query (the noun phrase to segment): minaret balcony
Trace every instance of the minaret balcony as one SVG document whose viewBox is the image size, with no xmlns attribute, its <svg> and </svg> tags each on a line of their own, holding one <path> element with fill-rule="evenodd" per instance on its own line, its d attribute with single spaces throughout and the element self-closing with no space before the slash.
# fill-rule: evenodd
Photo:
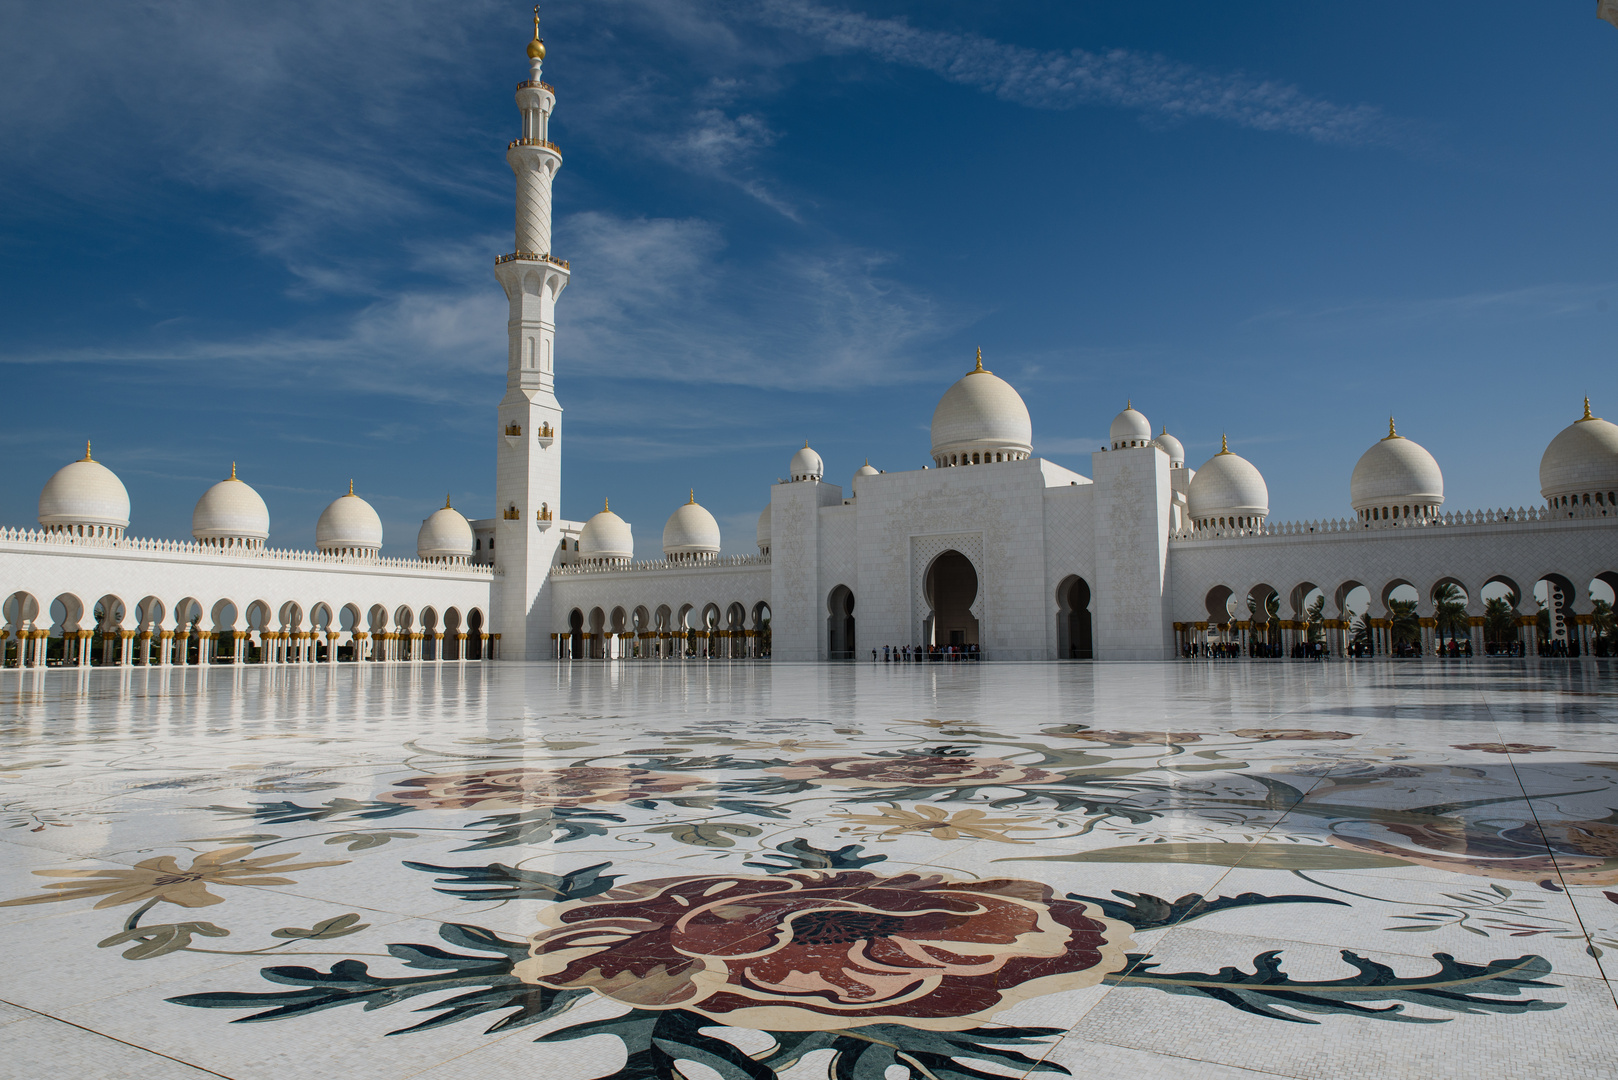
<svg viewBox="0 0 1618 1080">
<path fill-rule="evenodd" d="M 537 431 L 537 440 L 539 445 L 543 448 L 548 448 L 553 442 L 555 438 L 555 431 L 554 427 L 548 424 L 541 424 Z"/>
<path fill-rule="evenodd" d="M 546 149 L 560 155 L 560 148 L 555 144 L 547 140 L 536 138 L 519 138 L 508 143 L 508 151 L 520 147 L 533 147 Z"/>
<path fill-rule="evenodd" d="M 525 261 L 544 262 L 565 270 L 569 269 L 569 262 L 546 253 L 523 251 L 517 251 L 496 258 L 495 264 L 500 265 L 515 261 Z"/>
</svg>

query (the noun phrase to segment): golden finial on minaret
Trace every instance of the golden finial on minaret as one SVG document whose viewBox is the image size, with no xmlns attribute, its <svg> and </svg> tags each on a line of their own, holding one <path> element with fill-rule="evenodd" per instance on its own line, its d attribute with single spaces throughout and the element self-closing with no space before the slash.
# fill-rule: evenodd
<svg viewBox="0 0 1618 1080">
<path fill-rule="evenodd" d="M 540 14 L 539 5 L 535 5 L 533 18 L 534 24 L 534 35 L 527 47 L 527 55 L 532 60 L 543 60 L 546 54 L 545 46 L 539 32 Z"/>
<path fill-rule="evenodd" d="M 982 353 L 981 346 L 977 347 L 976 361 L 976 365 L 972 373 L 985 373 L 986 371 L 983 365 L 982 358 Z"/>
<path fill-rule="evenodd" d="M 233 481 L 238 480 L 237 473 L 236 463 L 234 460 L 231 465 L 231 471 L 229 479 Z"/>
<path fill-rule="evenodd" d="M 354 496 L 354 482 L 351 477 L 348 484 L 348 490 L 347 494 L 350 498 Z"/>
<path fill-rule="evenodd" d="M 1221 449 L 1220 454 L 1227 454 L 1231 453 L 1228 448 L 1227 436 L 1222 433 L 1221 440 Z"/>
<path fill-rule="evenodd" d="M 86 452 L 83 461 L 93 461 L 91 454 L 91 444 L 90 440 L 87 440 L 86 445 Z"/>
<path fill-rule="evenodd" d="M 1584 398 L 1584 408 L 1583 415 L 1579 422 L 1589 421 L 1595 419 L 1591 413 L 1589 396 L 1587 394 Z"/>
</svg>

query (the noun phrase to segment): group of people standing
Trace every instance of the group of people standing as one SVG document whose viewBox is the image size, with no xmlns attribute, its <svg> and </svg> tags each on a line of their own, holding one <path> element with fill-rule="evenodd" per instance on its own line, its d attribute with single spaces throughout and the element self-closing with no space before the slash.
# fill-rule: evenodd
<svg viewBox="0 0 1618 1080">
<path fill-rule="evenodd" d="M 977 644 L 953 645 L 912 646 L 908 645 L 885 645 L 881 647 L 880 658 L 876 648 L 871 649 L 871 661 L 906 663 L 927 661 L 934 662 L 977 661 L 982 656 Z"/>
</svg>

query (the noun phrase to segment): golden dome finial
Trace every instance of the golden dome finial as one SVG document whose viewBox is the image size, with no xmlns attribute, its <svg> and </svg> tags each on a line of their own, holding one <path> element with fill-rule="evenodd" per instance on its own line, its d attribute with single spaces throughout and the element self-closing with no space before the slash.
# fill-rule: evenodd
<svg viewBox="0 0 1618 1080">
<path fill-rule="evenodd" d="M 233 481 L 238 480 L 236 463 L 234 460 L 231 464 L 231 471 L 229 479 Z"/>
<path fill-rule="evenodd" d="M 87 440 L 86 445 L 86 451 L 83 461 L 93 461 L 91 454 L 91 444 L 90 440 Z"/>
<path fill-rule="evenodd" d="M 452 509 L 450 493 L 446 492 L 446 500 L 445 504 L 444 509 Z"/>
<path fill-rule="evenodd" d="M 610 511 L 610 497 L 604 497 L 604 513 Z"/>
<path fill-rule="evenodd" d="M 689 501 L 688 505 L 695 505 L 694 488 L 690 489 L 690 494 Z"/>
<path fill-rule="evenodd" d="M 1132 410 L 1132 398 L 1126 398 L 1126 411 Z"/>
<path fill-rule="evenodd" d="M 983 366 L 981 345 L 976 350 L 976 365 L 972 373 L 984 373 L 986 369 Z"/>
<path fill-rule="evenodd" d="M 1589 396 L 1587 394 L 1584 398 L 1584 410 L 1582 418 L 1579 422 L 1587 421 L 1595 419 L 1591 413 Z"/>
<path fill-rule="evenodd" d="M 348 488 L 347 497 L 354 497 L 354 482 L 352 478 L 348 481 Z"/>
<path fill-rule="evenodd" d="M 534 24 L 534 35 L 527 47 L 527 55 L 532 60 L 543 60 L 546 54 L 545 46 L 539 32 L 540 14 L 539 5 L 535 5 L 533 18 Z"/>
<path fill-rule="evenodd" d="M 1390 417 L 1389 424 L 1389 432 L 1386 438 L 1389 439 L 1393 439 L 1400 438 L 1396 431 L 1394 419 L 1391 415 Z"/>
<path fill-rule="evenodd" d="M 1226 434 L 1222 433 L 1221 440 L 1221 449 L 1220 454 L 1229 454 L 1230 452 L 1228 448 L 1228 442 Z"/>
</svg>

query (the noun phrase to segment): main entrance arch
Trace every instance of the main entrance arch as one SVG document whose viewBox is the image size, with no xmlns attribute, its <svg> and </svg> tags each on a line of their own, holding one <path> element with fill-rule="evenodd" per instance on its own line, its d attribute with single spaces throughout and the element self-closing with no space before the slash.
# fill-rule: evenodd
<svg viewBox="0 0 1618 1080">
<path fill-rule="evenodd" d="M 827 604 L 827 658 L 832 660 L 843 659 L 855 659 L 856 640 L 854 611 L 855 599 L 851 590 L 845 585 L 838 585 L 829 594 Z"/>
<path fill-rule="evenodd" d="M 929 565 L 924 581 L 924 594 L 929 610 L 924 626 L 925 643 L 929 645 L 945 645 L 962 646 L 979 644 L 979 622 L 971 610 L 979 591 L 978 574 L 970 559 L 959 551 L 951 549 L 943 552 Z"/>
<path fill-rule="evenodd" d="M 1087 581 L 1075 575 L 1070 575 L 1061 582 L 1057 590 L 1058 613 L 1057 618 L 1058 649 L 1057 656 L 1061 659 L 1094 659 L 1092 614 L 1089 609 L 1091 591 Z"/>
</svg>

